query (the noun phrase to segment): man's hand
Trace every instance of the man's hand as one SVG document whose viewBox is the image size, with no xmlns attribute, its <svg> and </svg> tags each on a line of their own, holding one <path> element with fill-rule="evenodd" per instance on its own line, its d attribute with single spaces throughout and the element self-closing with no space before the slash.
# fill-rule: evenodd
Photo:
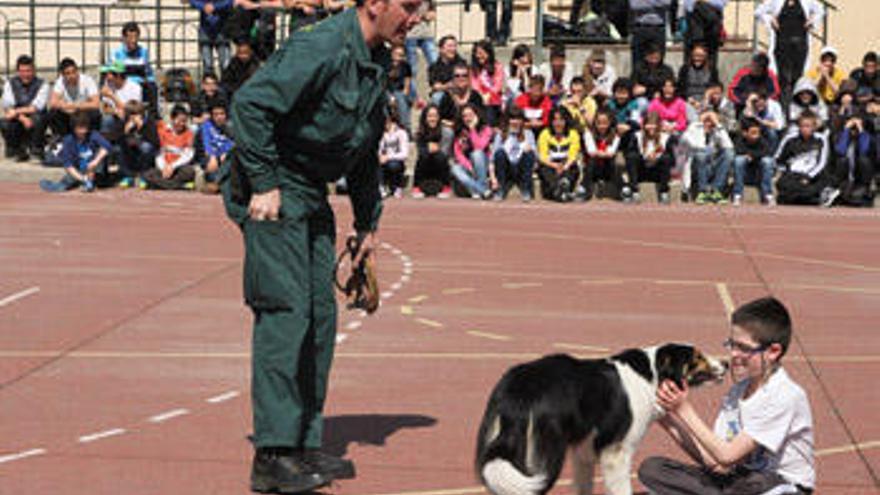
<svg viewBox="0 0 880 495">
<path fill-rule="evenodd" d="M 280 190 L 276 188 L 261 194 L 254 193 L 249 204 L 248 213 L 251 219 L 257 221 L 275 221 L 279 219 L 279 215 L 281 204 Z"/>
<path fill-rule="evenodd" d="M 13 108 L 14 109 L 7 109 L 4 113 L 4 118 L 7 120 L 14 120 L 18 115 L 18 114 L 17 110 Z"/>
<path fill-rule="evenodd" d="M 32 119 L 27 116 L 28 115 L 21 114 L 18 118 L 19 120 L 26 129 L 32 129 L 34 125 Z"/>
<path fill-rule="evenodd" d="M 210 173 L 216 172 L 217 171 L 219 167 L 219 163 L 217 157 L 213 156 L 211 156 L 208 161 L 205 168 L 205 172 Z"/>
</svg>

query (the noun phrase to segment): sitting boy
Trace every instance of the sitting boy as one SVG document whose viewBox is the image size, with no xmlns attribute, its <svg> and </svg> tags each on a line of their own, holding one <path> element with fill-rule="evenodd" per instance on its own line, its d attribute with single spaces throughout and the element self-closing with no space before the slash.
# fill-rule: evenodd
<svg viewBox="0 0 880 495">
<path fill-rule="evenodd" d="M 211 118 L 201 125 L 199 134 L 203 153 L 199 162 L 200 168 L 196 170 L 195 186 L 198 191 L 208 194 L 215 194 L 219 192 L 219 179 L 218 175 L 219 169 L 234 144 L 228 123 L 227 109 L 223 101 L 216 100 L 211 103 L 210 112 Z"/>
<path fill-rule="evenodd" d="M 701 114 L 699 120 L 691 124 L 683 136 L 683 141 L 687 149 L 690 166 L 696 174 L 699 192 L 696 199 L 696 204 L 717 203 L 727 202 L 722 192 L 726 189 L 729 171 L 734 159 L 734 153 L 733 144 L 726 130 L 721 127 L 716 113 L 707 110 Z M 685 173 L 684 177 L 690 177 L 691 173 Z"/>
<path fill-rule="evenodd" d="M 195 171 L 192 163 L 195 152 L 194 147 L 194 136 L 188 125 L 189 116 L 186 108 L 177 104 L 171 111 L 171 126 L 164 123 L 158 123 L 158 131 L 160 143 L 160 149 L 155 160 L 155 167 L 145 172 L 142 176 L 150 188 L 163 189 L 190 189 L 194 188 Z"/>
<path fill-rule="evenodd" d="M 737 309 L 731 316 L 731 332 L 724 345 L 729 350 L 732 377 L 736 382 L 724 398 L 713 429 L 701 419 L 688 399 L 688 389 L 669 381 L 662 383 L 657 393 L 658 402 L 667 414 L 659 421 L 670 435 L 699 465 L 690 465 L 666 458 L 654 457 L 646 459 L 639 468 L 639 480 L 655 495 L 682 494 L 720 495 L 724 494 L 757 495 L 768 493 L 807 495 L 813 492 L 815 481 L 812 416 L 806 393 L 786 372 L 781 363 L 791 341 L 791 319 L 785 306 L 775 298 L 767 297 L 750 302 Z"/>
<path fill-rule="evenodd" d="M 734 178 L 733 201 L 734 206 L 741 206 L 745 183 L 758 183 L 762 202 L 770 207 L 775 204 L 772 187 L 775 165 L 773 158 L 772 146 L 768 137 L 762 133 L 762 123 L 756 118 L 744 118 L 741 124 L 741 130 L 735 140 Z"/>
<path fill-rule="evenodd" d="M 828 153 L 827 141 L 816 133 L 817 117 L 811 110 L 805 110 L 797 120 L 797 130 L 783 139 L 775 158 L 778 166 L 785 170 L 777 180 L 776 185 L 779 204 L 803 204 L 807 205 L 832 204 L 840 192 L 830 187 L 825 172 Z"/>
<path fill-rule="evenodd" d="M 109 154 L 111 147 L 110 143 L 99 133 L 90 129 L 91 116 L 87 113 L 81 111 L 74 114 L 71 118 L 73 133 L 65 136 L 60 156 L 62 165 L 67 173 L 59 182 L 44 180 L 40 181 L 40 187 L 46 192 L 60 192 L 72 189 L 80 185 L 83 192 L 94 192 L 96 175 L 104 172 L 105 159 Z"/>
</svg>

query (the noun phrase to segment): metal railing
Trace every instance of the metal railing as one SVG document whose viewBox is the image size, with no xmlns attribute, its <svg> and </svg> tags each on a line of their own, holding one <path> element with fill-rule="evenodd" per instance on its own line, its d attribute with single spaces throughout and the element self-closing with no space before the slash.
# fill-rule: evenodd
<svg viewBox="0 0 880 495">
<path fill-rule="evenodd" d="M 149 48 L 154 66 L 160 71 L 166 67 L 186 67 L 198 70 L 199 62 L 197 37 L 199 17 L 196 10 L 183 3 L 169 5 L 167 0 L 142 0 L 136 3 L 128 1 L 113 4 L 85 3 L 73 5 L 59 1 L 27 0 L 0 0 L 0 31 L 3 37 L 0 47 L 0 71 L 7 75 L 14 70 L 14 61 L 20 53 L 29 53 L 35 56 L 40 72 L 54 75 L 56 63 L 64 56 L 74 56 L 86 70 L 93 70 L 106 62 L 110 49 L 121 44 L 120 30 L 125 22 L 136 20 L 142 31 L 142 43 Z M 543 45 L 541 12 L 567 19 L 572 0 L 513 0 L 513 35 L 510 42 Z M 483 18 L 478 0 L 436 0 L 438 12 L 437 35 L 455 34 L 462 43 L 469 43 L 483 38 Z M 754 50 L 762 45 L 753 13 L 760 0 L 731 0 L 725 15 L 733 28 L 728 37 Z M 813 35 L 824 44 L 828 41 L 829 16 L 838 8 L 826 0 L 819 0 L 825 5 L 827 13 L 820 29 Z M 281 14 L 276 32 L 280 42 L 287 34 L 287 16 Z M 501 13 L 501 0 L 488 0 L 497 2 L 499 18 Z M 470 4 L 469 12 L 464 6 Z"/>
</svg>

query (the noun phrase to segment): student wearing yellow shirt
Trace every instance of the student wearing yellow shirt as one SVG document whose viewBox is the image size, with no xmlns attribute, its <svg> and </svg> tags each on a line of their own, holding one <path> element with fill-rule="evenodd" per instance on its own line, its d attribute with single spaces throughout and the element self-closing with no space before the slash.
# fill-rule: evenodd
<svg viewBox="0 0 880 495">
<path fill-rule="evenodd" d="M 579 134 L 591 126 L 592 122 L 597 110 L 597 104 L 594 98 L 587 93 L 593 88 L 587 88 L 587 84 L 583 77 L 578 76 L 573 78 L 570 85 L 569 96 L 562 102 L 562 106 L 568 111 L 573 127 L 577 130 Z"/>
<path fill-rule="evenodd" d="M 829 105 L 833 103 L 835 99 L 841 83 L 847 78 L 847 73 L 835 65 L 838 57 L 836 49 L 830 47 L 825 47 L 821 52 L 819 65 L 813 68 L 807 73 L 807 77 L 816 84 L 819 95 L 825 104 Z"/>
<path fill-rule="evenodd" d="M 540 135 L 538 143 L 539 159 L 539 175 L 543 198 L 561 202 L 571 202 L 574 198 L 574 189 L 579 178 L 578 159 L 581 147 L 578 133 L 571 125 L 567 111 L 557 106 L 550 112 L 550 127 L 544 129 Z"/>
</svg>

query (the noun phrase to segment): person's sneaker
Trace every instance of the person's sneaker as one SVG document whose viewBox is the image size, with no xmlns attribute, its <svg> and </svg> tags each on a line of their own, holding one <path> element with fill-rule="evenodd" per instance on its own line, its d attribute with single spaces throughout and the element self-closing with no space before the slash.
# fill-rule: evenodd
<svg viewBox="0 0 880 495">
<path fill-rule="evenodd" d="M 720 204 L 727 204 L 728 201 L 724 195 L 718 191 L 713 191 L 710 196 L 713 203 Z"/>
<path fill-rule="evenodd" d="M 356 475 L 355 467 L 352 461 L 324 453 L 317 449 L 306 449 L 297 454 L 304 464 L 310 467 L 328 481 L 354 479 Z"/>
<path fill-rule="evenodd" d="M 531 202 L 533 198 L 531 193 L 526 191 L 521 193 L 521 199 L 523 203 L 529 203 Z"/>
<path fill-rule="evenodd" d="M 250 482 L 252 491 L 262 493 L 274 493 L 291 494 L 309 491 L 326 485 L 332 480 L 326 478 L 311 464 L 304 461 L 302 455 L 298 455 L 290 449 L 280 449 L 258 448 L 253 460 Z"/>
<path fill-rule="evenodd" d="M 641 197 L 640 192 L 636 191 L 637 192 L 633 192 L 632 197 L 632 201 L 637 204 L 641 203 L 642 198 Z"/>
<path fill-rule="evenodd" d="M 126 189 L 130 188 L 134 186 L 134 181 L 133 179 L 129 177 L 125 177 L 118 182 L 117 187 L 124 189 Z"/>
<path fill-rule="evenodd" d="M 478 197 L 484 200 L 488 200 L 492 198 L 494 192 L 490 189 L 485 189 Z"/>
<path fill-rule="evenodd" d="M 659 200 L 660 204 L 667 205 L 671 204 L 670 195 L 668 192 L 661 192 L 659 196 Z"/>
<path fill-rule="evenodd" d="M 196 186 L 194 181 L 188 181 L 183 184 L 183 189 L 186 190 L 192 191 L 196 189 Z"/>
<path fill-rule="evenodd" d="M 21 163 L 26 162 L 30 159 L 30 156 L 27 150 L 20 150 L 16 155 L 15 159 L 16 161 Z"/>
<path fill-rule="evenodd" d="M 143 190 L 147 190 L 149 187 L 147 182 L 143 179 L 139 177 L 138 177 L 135 182 L 138 189 Z"/>
<path fill-rule="evenodd" d="M 765 201 L 765 205 L 768 206 L 773 207 L 771 206 L 776 206 L 776 201 L 774 196 L 772 195 L 768 195 L 764 197 Z"/>
<path fill-rule="evenodd" d="M 401 188 L 395 188 L 393 192 L 393 196 L 398 199 L 401 199 L 403 196 L 403 192 Z"/>
<path fill-rule="evenodd" d="M 688 192 L 684 190 L 683 189 L 680 193 L 680 202 L 683 203 L 688 203 L 690 200 L 690 196 Z"/>
<path fill-rule="evenodd" d="M 575 198 L 580 201 L 586 201 L 589 199 L 586 188 L 582 185 L 578 185 L 575 189 L 574 194 Z"/>
<path fill-rule="evenodd" d="M 383 199 L 388 197 L 390 195 L 390 191 L 386 186 L 382 185 L 379 187 L 380 195 Z"/>
<path fill-rule="evenodd" d="M 421 191 L 421 189 L 417 187 L 413 187 L 411 193 L 412 198 L 417 199 L 424 199 L 425 195 L 423 191 Z"/>
<path fill-rule="evenodd" d="M 630 186 L 624 186 L 621 191 L 621 197 L 623 202 L 626 203 L 631 203 L 632 201 L 632 190 Z"/>
<path fill-rule="evenodd" d="M 827 208 L 831 207 L 840 194 L 840 190 L 836 188 L 826 187 L 822 192 L 820 198 L 820 206 Z"/>
<path fill-rule="evenodd" d="M 742 205 L 742 195 L 740 194 L 734 194 L 732 202 L 733 206 L 737 206 L 737 207 Z"/>
<path fill-rule="evenodd" d="M 446 199 L 450 198 L 452 194 L 452 190 L 451 186 L 444 186 L 438 195 L 437 194 L 438 199 Z"/>
<path fill-rule="evenodd" d="M 497 191 L 493 194 L 492 199 L 493 201 L 500 202 L 504 200 L 504 196 L 502 191 L 500 190 L 498 191 Z"/>
<path fill-rule="evenodd" d="M 698 205 L 703 205 L 707 204 L 711 202 L 711 198 L 709 194 L 704 192 L 700 192 L 697 196 L 695 202 Z"/>
<path fill-rule="evenodd" d="M 82 182 L 81 189 L 83 192 L 90 193 L 94 191 L 95 189 L 95 185 L 93 181 L 88 179 L 87 179 Z"/>
<path fill-rule="evenodd" d="M 195 175 L 194 179 L 195 189 L 200 192 L 204 192 L 204 188 L 206 184 L 206 175 L 204 171 L 201 166 L 195 166 Z"/>
</svg>

